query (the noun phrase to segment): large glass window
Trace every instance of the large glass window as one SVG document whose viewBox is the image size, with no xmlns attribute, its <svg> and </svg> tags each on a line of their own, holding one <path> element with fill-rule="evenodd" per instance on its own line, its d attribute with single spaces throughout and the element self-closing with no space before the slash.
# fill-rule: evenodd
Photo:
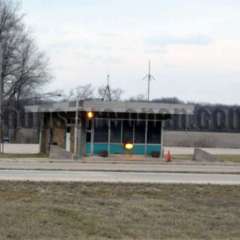
<svg viewBox="0 0 240 240">
<path fill-rule="evenodd" d="M 132 142 L 133 140 L 133 132 L 134 122 L 129 120 L 125 120 L 127 121 L 123 121 L 123 142 Z"/>
<path fill-rule="evenodd" d="M 94 127 L 95 131 L 94 132 L 94 142 L 99 143 L 107 143 L 108 141 L 108 120 L 106 120 L 96 119 L 94 123 Z"/>
<path fill-rule="evenodd" d="M 136 121 L 135 124 L 135 143 L 144 144 L 145 142 L 145 136 L 146 122 L 144 121 Z"/>
<path fill-rule="evenodd" d="M 91 143 L 91 139 L 92 133 L 91 135 L 92 131 L 92 121 L 87 121 L 86 126 L 86 139 L 87 143 Z"/>
<path fill-rule="evenodd" d="M 151 144 L 160 144 L 161 142 L 161 122 L 157 121 L 149 121 L 148 124 L 148 143 Z"/>
<path fill-rule="evenodd" d="M 111 123 L 111 143 L 121 143 L 121 136 L 122 122 L 119 120 L 112 120 Z"/>
<path fill-rule="evenodd" d="M 145 144 L 146 121 L 118 120 L 111 120 L 110 123 L 111 134 L 110 135 L 111 139 L 110 140 L 111 143 L 132 142 L 139 144 Z M 94 124 L 94 143 L 107 143 L 108 139 L 109 119 L 95 119 Z M 148 125 L 147 144 L 161 144 L 161 121 L 148 121 Z M 89 126 L 88 131 L 87 138 L 87 142 L 90 142 L 91 131 L 90 130 L 91 126 Z"/>
</svg>

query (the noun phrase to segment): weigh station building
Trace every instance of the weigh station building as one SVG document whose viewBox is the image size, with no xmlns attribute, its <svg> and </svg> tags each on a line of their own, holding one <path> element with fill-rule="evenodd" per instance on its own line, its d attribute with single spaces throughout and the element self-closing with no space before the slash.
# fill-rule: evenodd
<svg viewBox="0 0 240 240">
<path fill-rule="evenodd" d="M 51 154 L 58 152 L 60 158 L 64 156 L 69 158 L 80 159 L 84 157 L 95 156 L 107 157 L 113 155 L 134 155 L 154 157 L 159 158 L 163 156 L 163 151 L 164 147 L 163 138 L 164 121 L 171 118 L 174 115 L 186 115 L 193 114 L 194 110 L 194 106 L 185 104 L 163 104 L 154 102 L 136 101 L 112 101 L 90 100 L 83 100 L 85 101 L 68 102 L 34 106 L 27 106 L 26 111 L 30 113 L 38 113 L 41 118 L 41 127 L 39 136 L 41 152 Z"/>
</svg>

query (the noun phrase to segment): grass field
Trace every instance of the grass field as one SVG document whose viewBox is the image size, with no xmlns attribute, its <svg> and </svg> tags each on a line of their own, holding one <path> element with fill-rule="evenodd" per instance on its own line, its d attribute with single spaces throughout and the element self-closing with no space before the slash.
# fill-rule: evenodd
<svg viewBox="0 0 240 240">
<path fill-rule="evenodd" d="M 217 155 L 217 157 L 221 160 L 225 161 L 226 162 L 231 162 L 240 163 L 240 155 Z"/>
<path fill-rule="evenodd" d="M 18 183 L 0 182 L 0 239 L 33 240 L 57 240 L 98 239 L 169 239 L 217 239 L 240 239 L 240 187 L 208 186 L 164 185 L 139 185 L 83 184 L 71 183 L 67 184 L 33 183 Z"/>
</svg>

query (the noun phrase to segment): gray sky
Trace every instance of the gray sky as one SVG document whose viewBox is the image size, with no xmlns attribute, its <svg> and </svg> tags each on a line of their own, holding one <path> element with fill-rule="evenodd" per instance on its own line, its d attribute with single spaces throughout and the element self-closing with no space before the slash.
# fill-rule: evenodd
<svg viewBox="0 0 240 240">
<path fill-rule="evenodd" d="M 50 58 L 51 68 L 55 78 L 47 90 L 61 89 L 68 90 L 90 82 L 97 87 L 105 83 L 106 75 L 111 74 L 111 87 L 119 87 L 125 90 L 124 97 L 140 94 L 146 94 L 146 83 L 142 79 L 147 72 L 148 59 L 152 60 L 152 72 L 157 80 L 152 82 L 152 98 L 175 96 L 184 100 L 207 102 L 215 102 L 231 104 L 240 104 L 240 98 L 239 92 L 240 86 L 240 32 L 239 28 L 240 18 L 240 0 L 120 0 L 22 0 L 22 7 L 26 15 L 25 21 L 32 30 L 40 48 L 46 52 Z"/>
</svg>

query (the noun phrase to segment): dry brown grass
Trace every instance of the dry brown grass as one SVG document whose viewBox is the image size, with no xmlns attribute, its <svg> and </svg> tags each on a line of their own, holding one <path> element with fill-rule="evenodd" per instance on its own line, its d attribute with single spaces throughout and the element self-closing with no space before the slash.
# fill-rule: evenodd
<svg viewBox="0 0 240 240">
<path fill-rule="evenodd" d="M 225 161 L 226 162 L 232 162 L 239 163 L 240 161 L 240 155 L 217 155 L 217 157 L 221 160 Z"/>
<path fill-rule="evenodd" d="M 64 240 L 91 239 L 182 239 L 240 239 L 240 187 L 208 186 L 164 185 L 141 185 L 119 184 L 85 184 L 71 183 L 67 184 L 41 183 L 18 183 L 0 182 L 0 239 L 33 240 Z"/>
</svg>

